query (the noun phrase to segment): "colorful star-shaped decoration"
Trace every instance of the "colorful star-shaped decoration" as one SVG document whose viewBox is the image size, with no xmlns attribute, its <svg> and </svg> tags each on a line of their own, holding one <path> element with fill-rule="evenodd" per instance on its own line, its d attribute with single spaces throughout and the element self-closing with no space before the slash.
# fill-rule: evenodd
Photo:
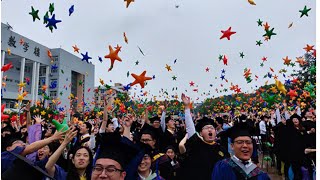
<svg viewBox="0 0 320 180">
<path fill-rule="evenodd" d="M 307 62 L 305 61 L 303 57 L 296 57 L 296 61 L 294 61 L 300 64 L 300 66 L 304 66 Z"/>
<path fill-rule="evenodd" d="M 308 16 L 308 12 L 312 9 L 310 7 L 308 10 L 307 5 L 306 7 L 305 5 L 303 10 L 299 10 L 300 14 L 301 13 L 300 17 L 301 19 L 304 15 L 307 16 Z"/>
<path fill-rule="evenodd" d="M 192 81 L 188 84 L 190 84 L 190 86 L 194 86 L 195 83 Z"/>
<path fill-rule="evenodd" d="M 260 18 L 257 22 L 258 24 L 258 26 L 262 26 L 263 20 L 262 22 Z"/>
<path fill-rule="evenodd" d="M 134 0 L 125 0 L 127 4 L 126 3 L 126 8 L 128 8 L 131 2 L 134 2 Z"/>
<path fill-rule="evenodd" d="M 20 84 L 16 84 L 20 87 L 18 88 L 25 88 L 26 87 L 26 83 L 22 82 L 18 83 Z"/>
<path fill-rule="evenodd" d="M 287 58 L 289 57 L 287 55 L 286 58 L 283 58 L 284 64 L 288 66 L 290 65 L 291 59 Z"/>
<path fill-rule="evenodd" d="M 36 19 L 37 19 L 41 20 L 40 19 L 38 15 L 39 10 L 35 10 L 32 5 L 31 7 L 32 11 L 28 13 L 31 15 L 32 15 L 33 19 L 33 21 L 34 23 Z"/>
<path fill-rule="evenodd" d="M 62 22 L 61 20 L 57 20 L 55 19 L 55 15 L 54 13 L 51 19 L 49 18 L 45 18 L 47 22 L 48 20 L 48 25 L 47 23 L 46 27 L 50 27 L 51 26 L 55 28 L 56 30 L 57 28 L 56 24 Z"/>
<path fill-rule="evenodd" d="M 227 65 L 228 61 L 227 57 L 224 55 L 223 57 L 223 61 L 224 65 Z"/>
<path fill-rule="evenodd" d="M 44 116 L 46 115 L 46 111 L 42 110 L 44 111 L 41 111 L 41 115 Z"/>
<path fill-rule="evenodd" d="M 269 30 L 270 26 L 269 27 L 268 22 L 267 21 L 264 25 L 263 24 L 264 28 L 265 31 Z"/>
<path fill-rule="evenodd" d="M 135 65 L 138 65 L 139 63 L 138 59 L 135 63 Z"/>
<path fill-rule="evenodd" d="M 175 75 L 171 78 L 174 80 L 178 79 L 177 78 Z"/>
<path fill-rule="evenodd" d="M 218 58 L 220 62 L 223 58 L 223 55 L 220 54 Z"/>
<path fill-rule="evenodd" d="M 263 62 L 267 61 L 267 57 L 263 57 L 262 60 Z"/>
<path fill-rule="evenodd" d="M 208 72 L 209 72 L 210 69 L 208 67 L 205 69 L 207 73 Z"/>
<path fill-rule="evenodd" d="M 49 11 L 51 14 L 51 16 L 54 11 L 54 3 L 50 3 L 49 6 Z"/>
<path fill-rule="evenodd" d="M 79 86 L 82 86 L 83 85 L 83 81 L 79 80 Z"/>
<path fill-rule="evenodd" d="M 85 53 L 87 54 L 82 54 L 81 52 L 82 58 L 83 56 L 82 61 L 86 60 L 85 61 L 88 63 L 89 63 L 89 59 L 91 59 L 93 58 L 88 56 L 88 52 Z"/>
<path fill-rule="evenodd" d="M 78 45 L 74 45 L 73 47 L 72 45 L 74 52 L 80 53 L 79 52 L 80 49 L 76 46 Z"/>
<path fill-rule="evenodd" d="M 263 43 L 262 44 L 261 40 L 257 41 L 256 40 L 256 45 L 261 46 Z"/>
<path fill-rule="evenodd" d="M 313 47 L 314 49 L 314 45 L 312 46 L 311 46 L 307 44 L 305 48 L 302 48 L 306 50 L 306 52 L 311 52 L 309 51 L 314 50 Z"/>
<path fill-rule="evenodd" d="M 290 100 L 291 99 L 295 97 L 298 96 L 298 92 L 297 94 L 296 90 L 294 90 L 290 89 L 290 91 L 286 94 L 290 96 Z"/>
<path fill-rule="evenodd" d="M 146 72 L 145 70 L 143 73 L 138 76 L 138 75 L 132 73 L 131 75 L 135 78 L 135 81 L 129 85 L 132 86 L 139 83 L 142 89 L 143 87 L 144 89 L 144 85 L 145 81 L 153 79 L 151 77 L 147 77 L 145 76 Z"/>
<path fill-rule="evenodd" d="M 243 58 L 245 57 L 243 56 L 245 56 L 243 52 L 240 52 L 240 57 Z"/>
<path fill-rule="evenodd" d="M 111 61 L 111 65 L 109 69 L 107 70 L 110 71 L 114 68 L 113 67 L 115 60 L 117 60 L 121 62 L 122 62 L 122 60 L 118 55 L 119 51 L 121 50 L 121 46 L 117 47 L 114 51 L 111 45 L 109 45 L 109 54 L 104 56 L 104 58 L 109 58 Z"/>
<path fill-rule="evenodd" d="M 23 102 L 22 101 L 24 98 L 22 94 L 18 94 L 17 99 L 19 102 Z"/>
<path fill-rule="evenodd" d="M 231 27 L 229 27 L 228 30 L 224 30 L 226 31 L 222 30 L 220 31 L 224 34 L 220 37 L 220 39 L 227 38 L 229 40 L 230 40 L 230 36 L 236 33 L 237 32 L 232 32 L 231 29 Z"/>
<path fill-rule="evenodd" d="M 167 63 L 165 68 L 169 71 L 172 71 L 171 66 L 170 67 Z"/>
<path fill-rule="evenodd" d="M 273 27 L 270 31 L 269 29 L 265 31 L 267 32 L 262 36 L 266 37 L 267 35 L 268 39 L 271 39 L 272 34 L 273 35 L 278 35 L 272 31 L 275 29 Z"/>
</svg>

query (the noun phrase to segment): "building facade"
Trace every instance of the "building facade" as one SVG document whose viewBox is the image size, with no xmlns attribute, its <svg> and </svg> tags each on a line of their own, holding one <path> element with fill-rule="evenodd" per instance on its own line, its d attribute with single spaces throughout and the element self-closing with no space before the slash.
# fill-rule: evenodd
<svg viewBox="0 0 320 180">
<path fill-rule="evenodd" d="M 11 62 L 14 67 L 5 72 L 1 72 L 2 82 L 2 104 L 5 103 L 7 108 L 13 108 L 17 101 L 17 96 L 26 90 L 27 95 L 22 102 L 23 104 L 30 100 L 32 104 L 41 99 L 45 99 L 44 94 L 50 99 L 45 101 L 45 105 L 49 105 L 55 108 L 62 108 L 66 111 L 72 107 L 81 112 L 87 108 L 91 108 L 94 106 L 90 102 L 94 100 L 94 65 L 81 60 L 82 59 L 60 48 L 51 49 L 45 46 L 14 32 L 6 25 L 1 22 L 1 66 L 2 66 Z M 18 85 L 21 81 L 27 83 L 25 87 L 18 92 L 19 88 Z M 72 94 L 78 99 L 70 103 L 70 94 Z"/>
</svg>

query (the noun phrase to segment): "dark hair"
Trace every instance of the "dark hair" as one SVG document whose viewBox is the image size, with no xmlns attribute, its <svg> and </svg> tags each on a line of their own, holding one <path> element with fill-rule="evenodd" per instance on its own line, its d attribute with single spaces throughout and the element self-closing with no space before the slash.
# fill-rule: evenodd
<svg viewBox="0 0 320 180">
<path fill-rule="evenodd" d="M 84 122 L 85 125 L 86 123 L 86 127 L 89 129 L 88 132 L 91 136 L 92 125 L 88 122 Z"/>
<path fill-rule="evenodd" d="M 73 154 L 72 159 L 74 159 L 76 152 L 81 149 L 86 149 L 88 151 L 89 155 L 89 163 L 87 167 L 86 168 L 85 175 L 86 173 L 86 179 L 91 179 L 91 174 L 93 162 L 93 156 L 91 150 L 87 147 L 83 146 L 79 146 L 75 148 L 72 153 Z M 80 180 L 80 179 L 79 175 L 75 166 L 70 159 L 69 163 L 67 177 L 66 179 L 69 180 Z"/>
<path fill-rule="evenodd" d="M 144 130 L 141 134 L 140 138 L 141 140 L 141 136 L 144 134 L 146 134 L 150 135 L 153 140 L 156 140 L 156 137 L 154 132 L 150 130 Z"/>
</svg>

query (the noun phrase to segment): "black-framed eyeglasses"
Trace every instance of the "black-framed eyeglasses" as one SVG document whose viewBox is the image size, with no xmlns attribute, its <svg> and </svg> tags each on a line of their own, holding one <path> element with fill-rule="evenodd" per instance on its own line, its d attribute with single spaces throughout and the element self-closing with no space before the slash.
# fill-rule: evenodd
<svg viewBox="0 0 320 180">
<path fill-rule="evenodd" d="M 109 176 L 111 176 L 116 172 L 124 172 L 124 170 L 118 169 L 117 168 L 113 166 L 109 166 L 105 167 L 99 165 L 94 167 L 93 168 L 93 173 L 97 174 L 101 174 L 105 169 L 105 173 Z"/>
<path fill-rule="evenodd" d="M 140 142 L 145 143 L 147 143 L 153 140 L 150 139 L 140 139 Z"/>
<path fill-rule="evenodd" d="M 236 143 L 238 145 L 244 145 L 244 143 L 248 145 L 252 145 L 252 140 L 238 140 L 233 142 Z"/>
</svg>

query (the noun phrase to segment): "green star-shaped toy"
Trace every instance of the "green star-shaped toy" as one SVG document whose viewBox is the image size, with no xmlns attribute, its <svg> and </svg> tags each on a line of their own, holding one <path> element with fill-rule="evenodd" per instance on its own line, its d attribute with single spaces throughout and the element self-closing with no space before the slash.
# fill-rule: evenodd
<svg viewBox="0 0 320 180">
<path fill-rule="evenodd" d="M 278 35 L 272 31 L 275 29 L 273 27 L 270 31 L 269 29 L 265 30 L 267 32 L 262 36 L 264 37 L 267 36 L 270 40 L 272 35 Z"/>
<path fill-rule="evenodd" d="M 39 16 L 38 15 L 39 10 L 36 10 L 32 7 L 34 6 L 31 6 L 32 10 L 29 14 L 32 15 L 33 19 L 33 21 L 34 23 L 36 19 L 40 20 Z"/>
<path fill-rule="evenodd" d="M 83 85 L 83 81 L 80 80 L 79 82 L 79 86 L 82 86 Z"/>
<path fill-rule="evenodd" d="M 219 56 L 219 60 L 220 62 L 223 58 L 223 55 L 220 54 Z"/>
<path fill-rule="evenodd" d="M 49 22 L 45 19 L 49 18 L 48 10 L 44 16 L 44 24 L 47 24 Z M 52 32 L 53 30 L 53 26 L 49 26 L 50 31 Z"/>
<path fill-rule="evenodd" d="M 304 90 L 308 91 L 310 93 L 314 91 L 315 86 L 312 84 L 310 83 L 306 86 L 305 86 Z"/>
<path fill-rule="evenodd" d="M 52 16 L 54 9 L 54 3 L 50 3 L 49 7 L 49 11 L 51 14 Z"/>
<path fill-rule="evenodd" d="M 312 65 L 310 69 L 310 71 L 311 75 L 316 74 L 316 66 Z"/>
<path fill-rule="evenodd" d="M 173 76 L 172 79 L 175 80 L 178 78 L 175 76 Z"/>
<path fill-rule="evenodd" d="M 257 20 L 258 26 L 262 26 L 263 21 L 261 21 L 259 18 L 258 22 Z"/>
<path fill-rule="evenodd" d="M 295 63 L 291 62 L 293 63 L 290 63 L 291 67 L 295 67 Z"/>
<path fill-rule="evenodd" d="M 243 58 L 245 56 L 243 52 L 240 52 L 240 57 Z"/>
<path fill-rule="evenodd" d="M 265 65 L 262 63 L 260 63 L 260 66 L 263 67 Z"/>
<path fill-rule="evenodd" d="M 138 65 L 139 63 L 138 59 L 135 63 L 135 65 Z"/>
<path fill-rule="evenodd" d="M 67 125 L 67 121 L 68 120 L 64 119 L 61 125 L 58 121 L 57 121 L 53 119 L 52 122 L 53 125 L 54 123 L 54 127 L 55 125 L 57 131 L 62 132 L 66 132 L 69 128 L 68 123 Z"/>
<path fill-rule="evenodd" d="M 262 44 L 261 40 L 257 41 L 256 40 L 256 45 L 261 46 L 263 43 Z"/>
<path fill-rule="evenodd" d="M 62 70 L 61 68 L 61 73 L 64 74 L 63 68 Z"/>
<path fill-rule="evenodd" d="M 127 77 L 129 77 L 129 70 L 127 73 Z"/>
<path fill-rule="evenodd" d="M 60 96 L 64 95 L 63 94 L 62 90 L 60 93 Z"/>
<path fill-rule="evenodd" d="M 308 12 L 312 9 L 310 7 L 308 10 L 306 5 L 305 5 L 303 10 L 299 10 L 299 11 L 301 14 L 300 18 L 301 18 L 305 15 L 306 16 L 308 16 Z"/>
</svg>

